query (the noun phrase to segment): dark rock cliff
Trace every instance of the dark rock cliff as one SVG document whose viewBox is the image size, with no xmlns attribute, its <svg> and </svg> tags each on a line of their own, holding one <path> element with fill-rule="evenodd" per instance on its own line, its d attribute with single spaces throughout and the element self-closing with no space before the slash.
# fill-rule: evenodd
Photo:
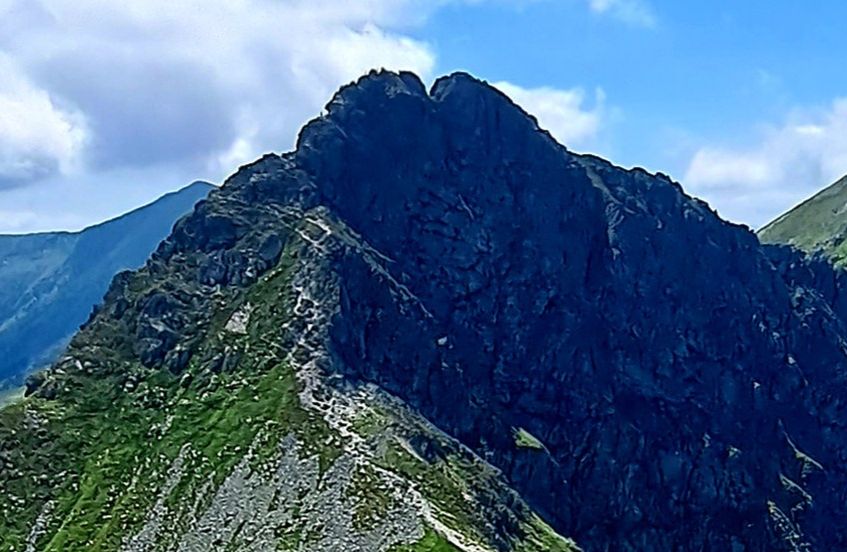
<svg viewBox="0 0 847 552">
<path fill-rule="evenodd" d="M 97 329 L 118 320 L 124 329 L 115 346 L 131 347 L 147 366 L 181 370 L 220 290 L 238 290 L 274 265 L 283 247 L 281 228 L 310 208 L 325 207 L 374 249 L 367 254 L 353 247 L 335 260 L 341 288 L 332 331 L 332 352 L 347 379 L 373 382 L 400 397 L 503 470 L 514 487 L 562 533 L 572 536 L 587 550 L 831 550 L 847 548 L 846 376 L 847 310 L 842 273 L 786 249 L 763 247 L 748 229 L 727 223 L 665 176 L 618 168 L 600 159 L 569 153 L 501 93 L 462 73 L 438 80 L 429 93 L 413 74 L 378 73 L 340 90 L 327 107 L 328 114 L 303 128 L 295 153 L 268 156 L 242 169 L 179 225 L 144 270 L 162 274 L 179 259 L 181 273 L 155 295 L 133 297 L 131 276 L 116 279 L 103 309 L 76 340 L 77 347 L 106 340 Z M 541 446 L 516 446 L 516 432 L 531 434 Z"/>
</svg>

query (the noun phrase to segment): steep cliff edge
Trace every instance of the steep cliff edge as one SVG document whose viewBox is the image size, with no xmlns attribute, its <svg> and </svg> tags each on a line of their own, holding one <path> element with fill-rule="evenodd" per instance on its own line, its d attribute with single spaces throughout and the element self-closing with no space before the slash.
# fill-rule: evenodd
<svg viewBox="0 0 847 552">
<path fill-rule="evenodd" d="M 351 551 L 420 546 L 431 534 L 465 550 L 554 549 L 571 545 L 553 535 L 535 513 L 588 550 L 832 550 L 847 547 L 845 368 L 847 340 L 843 275 L 787 249 L 762 246 L 748 230 L 725 222 L 666 177 L 615 167 L 600 159 L 570 154 L 498 91 L 462 73 L 438 80 L 430 92 L 411 74 L 374 73 L 336 93 L 324 116 L 304 127 L 295 152 L 265 157 L 241 169 L 179 224 L 142 270 L 116 278 L 104 303 L 53 369 L 29 384 L 31 398 L 4 414 L 2 506 L 15 515 L 16 534 L 52 549 L 69 539 L 111 546 L 120 537 L 126 550 L 189 549 L 208 512 L 226 511 L 226 481 L 234 473 L 242 491 L 250 477 L 234 468 L 262 453 L 270 466 L 256 486 L 290 492 L 289 478 L 309 473 L 295 511 L 286 508 L 262 546 L 298 550 L 333 542 L 330 519 L 349 524 L 308 489 L 333 488 L 336 506 L 354 485 L 351 478 L 323 486 L 325 473 L 351 472 L 340 460 L 402 475 L 390 497 L 412 496 L 405 530 L 372 525 L 401 539 L 373 544 L 358 526 Z M 142 430 L 154 419 L 159 444 L 148 450 L 123 446 L 130 436 L 104 446 L 105 431 L 95 423 L 116 406 Z M 86 439 L 100 444 L 81 457 L 65 453 L 54 438 L 82 419 Z M 237 511 L 205 545 L 246 547 Z M 111 489 L 115 480 L 148 482 L 162 497 L 144 500 Z M 126 515 L 108 528 L 91 528 L 85 512 L 102 491 L 97 510 Z M 212 466 L 185 483 L 183 446 Z M 220 401 L 232 405 L 238 421 L 227 438 L 229 410 L 206 421 Z M 375 424 L 357 422 L 362 412 L 384 404 Z M 433 467 L 443 483 L 413 480 Z M 406 461 L 386 461 L 393 449 L 418 467 L 405 472 Z M 95 388 L 103 403 L 79 400 Z M 269 418 L 273 445 L 261 447 Z M 24 471 L 25 457 L 44 458 Z M 40 428 L 21 437 L 20 424 Z M 266 511 L 266 502 L 245 502 Z M 129 420 L 115 419 L 115 432 Z"/>
</svg>

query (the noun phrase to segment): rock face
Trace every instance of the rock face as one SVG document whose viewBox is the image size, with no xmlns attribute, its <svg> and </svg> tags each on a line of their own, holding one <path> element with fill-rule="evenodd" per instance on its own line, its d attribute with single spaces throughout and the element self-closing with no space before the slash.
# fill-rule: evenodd
<svg viewBox="0 0 847 552">
<path fill-rule="evenodd" d="M 463 73 L 441 78 L 429 92 L 413 74 L 374 73 L 339 91 L 327 106 L 327 115 L 304 127 L 294 153 L 267 156 L 242 168 L 183 220 L 141 271 L 116 278 L 102 307 L 73 342 L 66 358 L 33 386 L 33 404 L 69 400 L 89 358 L 89 373 L 131 384 L 149 377 L 178 379 L 191 390 L 216 376 L 245 370 L 259 345 L 284 352 L 301 385 L 300 401 L 346 435 L 333 409 L 340 399 L 319 398 L 370 384 L 399 398 L 496 467 L 541 517 L 587 550 L 658 550 L 804 551 L 847 549 L 847 437 L 847 356 L 847 307 L 843 274 L 787 248 L 763 246 L 748 229 L 727 223 L 665 176 L 617 168 L 601 159 L 569 153 L 503 94 Z M 487 546 L 507 550 L 527 517 L 511 514 L 506 534 L 487 534 Z M 282 294 L 254 291 L 297 265 Z M 212 341 L 225 327 L 250 347 Z M 412 447 L 419 457 L 440 456 L 438 445 Z M 255 324 L 271 324 L 259 340 Z M 497 511 L 511 511 L 492 498 Z"/>
<path fill-rule="evenodd" d="M 164 196 L 155 202 L 118 218 L 76 233 L 52 233 L 0 236 L 0 382 L 6 378 L 18 379 L 29 369 L 48 365 L 57 355 L 103 296 L 113 276 L 120 271 L 140 267 L 159 242 L 167 236 L 174 222 L 188 211 L 214 187 L 210 184 L 197 182 L 177 192 Z"/>
<path fill-rule="evenodd" d="M 415 319 L 393 309 L 391 299 L 374 292 L 365 267 L 348 267 L 334 344 L 355 376 L 374 382 L 410 401 L 442 427 L 491 459 L 543 514 L 589 549 L 794 549 L 813 542 L 826 550 L 847 545 L 835 519 L 844 514 L 844 441 L 837 438 L 844 424 L 844 348 L 842 277 L 786 253 L 762 248 L 751 233 L 723 222 L 665 178 L 615 168 L 600 160 L 573 156 L 557 146 L 506 99 L 465 76 L 438 81 L 429 97 L 411 82 L 376 80 L 342 91 L 330 105 L 328 118 L 304 130 L 295 159 L 317 182 L 319 198 L 392 261 L 390 271 L 418 298 L 432 316 Z M 513 427 L 525 427 L 544 443 L 550 455 L 515 450 L 509 433 Z M 448 336 L 448 347 L 434 345 L 441 334 Z"/>
<path fill-rule="evenodd" d="M 762 243 L 789 244 L 809 253 L 820 252 L 835 264 L 843 267 L 847 259 L 847 177 L 844 177 L 779 217 L 758 231 L 758 235 Z"/>
</svg>

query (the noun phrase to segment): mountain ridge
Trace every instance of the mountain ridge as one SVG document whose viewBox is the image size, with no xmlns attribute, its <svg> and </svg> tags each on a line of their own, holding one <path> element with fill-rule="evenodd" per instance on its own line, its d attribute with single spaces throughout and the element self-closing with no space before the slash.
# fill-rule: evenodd
<svg viewBox="0 0 847 552">
<path fill-rule="evenodd" d="M 213 549 L 253 546 L 231 521 L 267 509 L 267 501 L 251 489 L 287 490 L 285 482 L 298 473 L 345 496 L 354 496 L 369 509 L 381 499 L 357 495 L 358 479 L 328 481 L 350 460 L 397 484 L 386 503 L 403 509 L 402 490 L 417 498 L 399 542 L 375 541 L 336 509 L 328 518 L 314 494 L 289 501 L 304 514 L 295 519 L 286 505 L 268 524 L 276 533 L 256 549 L 426 550 L 435 537 L 460 550 L 554 550 L 574 547 L 556 534 L 573 537 L 584 550 L 829 550 L 845 546 L 842 462 L 847 446 L 838 436 L 845 407 L 847 311 L 843 274 L 787 248 L 762 246 L 749 230 L 726 222 L 668 178 L 570 153 L 505 96 L 464 73 L 438 80 L 429 94 L 415 75 L 372 73 L 335 94 L 324 115 L 302 128 L 295 152 L 268 155 L 240 169 L 176 226 L 141 270 L 116 277 L 104 302 L 53 368 L 29 384 L 29 397 L 0 419 L 0 457 L 18 471 L 26 455 L 36 459 L 20 477 L 0 477 L 2 507 L 16 513 L 14 534 L 48 551 L 91 543 L 104 550 L 188 549 L 210 514 L 221 523 L 208 529 Z M 81 467 L 49 442 L 65 423 L 81 433 L 90 461 Z M 103 435 L 149 430 L 156 438 L 137 448 L 135 433 L 111 444 Z M 269 459 L 268 471 L 236 468 L 255 456 Z M 13 498 L 34 487 L 39 498 L 22 506 Z M 419 412 L 423 420 L 410 431 L 401 412 Z M 92 514 L 117 520 L 100 529 L 89 526 Z M 28 420 L 36 429 L 23 437 L 13 430 Z M 64 470 L 66 482 L 38 485 Z M 265 405 L 286 388 L 281 407 Z M 196 478 L 181 465 L 203 466 Z M 476 461 L 465 471 L 464 450 Z M 347 534 L 335 534 L 335 515 Z"/>
<path fill-rule="evenodd" d="M 178 189 L 168 192 L 151 201 L 110 218 L 84 227 L 77 230 L 50 230 L 20 233 L 0 233 L 0 238 L 13 238 L 17 237 L 21 238 L 32 237 L 77 235 L 98 227 L 100 227 L 118 221 L 138 212 L 148 209 L 163 199 L 175 197 L 190 191 L 203 189 L 206 191 L 210 191 L 218 186 L 210 182 L 202 180 L 196 180 Z"/>
<path fill-rule="evenodd" d="M 120 216 L 73 232 L 49 232 L 29 234 L 0 235 L 0 268 L 0 279 L 7 295 L 0 298 L 0 350 L 4 359 L 0 365 L 0 379 L 21 377 L 24 372 L 49 361 L 102 297 L 112 276 L 118 271 L 139 266 L 168 231 L 179 215 L 183 214 L 212 189 L 212 185 L 198 181 Z"/>
</svg>

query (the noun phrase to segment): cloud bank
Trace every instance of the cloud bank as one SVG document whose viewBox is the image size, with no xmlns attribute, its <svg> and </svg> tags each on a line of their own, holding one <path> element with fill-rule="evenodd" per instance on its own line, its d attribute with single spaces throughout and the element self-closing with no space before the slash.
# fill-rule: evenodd
<svg viewBox="0 0 847 552">
<path fill-rule="evenodd" d="M 0 73 L 3 77 L 0 81 L 0 181 L 11 184 L 28 182 L 57 171 L 70 173 L 78 166 L 78 157 L 86 142 L 87 132 L 84 118 L 79 111 L 59 107 L 45 90 L 37 88 L 22 74 L 10 59 L 0 56 Z"/>
<path fill-rule="evenodd" d="M 121 3 L 102 0 L 57 0 L 41 3 L 13 0 L 0 9 L 0 49 L 19 66 L 10 84 L 0 90 L 0 130 L 4 130 L 0 179 L 36 178 L 80 164 L 96 168 L 192 162 L 197 169 L 216 172 L 224 162 L 243 161 L 269 147 L 287 148 L 305 113 L 315 113 L 338 85 L 373 67 L 408 69 L 429 77 L 435 56 L 426 44 L 383 29 L 398 22 L 402 14 L 417 14 L 421 9 L 407 2 L 274 1 L 270 0 L 127 0 Z"/>
</svg>

